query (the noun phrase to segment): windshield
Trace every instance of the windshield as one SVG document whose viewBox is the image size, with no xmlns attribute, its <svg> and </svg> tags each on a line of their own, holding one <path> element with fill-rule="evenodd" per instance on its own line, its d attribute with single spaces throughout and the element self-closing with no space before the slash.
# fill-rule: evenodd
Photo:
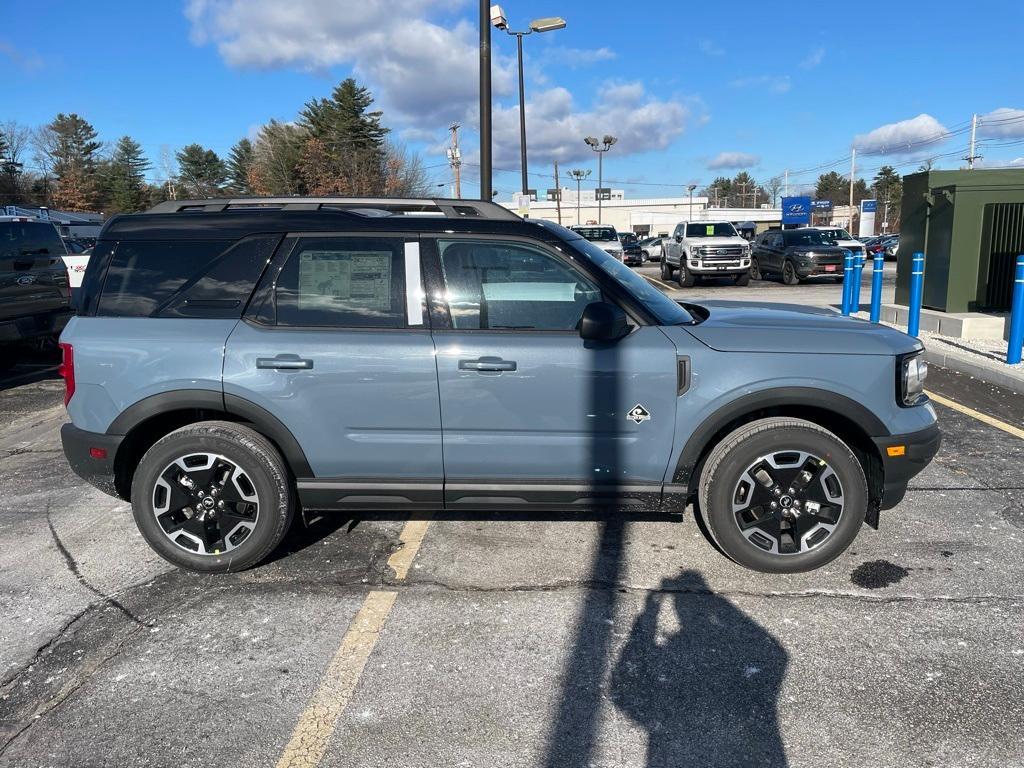
<svg viewBox="0 0 1024 768">
<path fill-rule="evenodd" d="M 830 230 L 821 230 L 821 234 L 827 239 L 832 240 L 844 240 L 848 241 L 853 239 L 846 231 L 839 229 L 834 229 Z"/>
<path fill-rule="evenodd" d="M 718 223 L 692 223 L 687 225 L 686 230 L 686 238 L 692 238 L 717 237 L 736 237 L 737 233 L 733 225 L 728 222 L 720 222 Z"/>
<path fill-rule="evenodd" d="M 595 241 L 604 242 L 617 240 L 616 230 L 611 227 L 579 227 L 572 230 L 576 232 L 582 237 L 589 241 Z"/>
<path fill-rule="evenodd" d="M 661 325 L 675 325 L 691 323 L 694 319 L 682 306 L 672 300 L 630 268 L 600 248 L 583 239 L 566 240 L 566 244 L 583 254 L 594 264 L 611 277 L 656 317 Z"/>
<path fill-rule="evenodd" d="M 820 246 L 832 243 L 832 238 L 823 237 L 824 233 L 814 230 L 790 230 L 784 232 L 784 238 L 786 246 Z"/>
</svg>

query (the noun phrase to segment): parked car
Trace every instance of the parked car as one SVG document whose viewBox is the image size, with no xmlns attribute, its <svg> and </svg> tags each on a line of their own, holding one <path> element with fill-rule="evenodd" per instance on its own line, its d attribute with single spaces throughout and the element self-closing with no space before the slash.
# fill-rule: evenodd
<svg viewBox="0 0 1024 768">
<path fill-rule="evenodd" d="M 661 261 L 663 250 L 663 237 L 649 237 L 639 242 L 644 253 L 645 260 L 652 261 Z"/>
<path fill-rule="evenodd" d="M 608 253 L 615 258 L 621 261 L 623 257 L 623 249 L 617 233 L 614 227 L 598 225 L 574 225 L 569 228 Z"/>
<path fill-rule="evenodd" d="M 750 279 L 750 245 L 737 231 L 730 221 L 683 222 L 677 224 L 672 236 L 664 241 L 663 258 L 661 262 L 661 279 L 669 281 L 677 271 L 680 287 L 691 287 L 702 276 L 731 277 L 737 285 L 746 286 Z"/>
<path fill-rule="evenodd" d="M 16 364 L 24 348 L 29 345 L 44 346 L 53 344 L 72 315 L 68 272 L 64 262 L 65 250 L 54 224 L 24 217 L 0 216 L 0 369 L 6 369 Z"/>
<path fill-rule="evenodd" d="M 868 258 L 879 252 L 883 253 L 886 258 L 895 258 L 895 253 L 894 248 L 898 248 L 899 234 L 889 234 L 880 236 L 867 247 Z"/>
<path fill-rule="evenodd" d="M 817 230 L 825 240 L 851 252 L 855 256 L 867 258 L 867 252 L 864 244 L 853 238 L 845 229 L 834 227 L 822 227 L 805 227 L 800 229 L 808 229 Z"/>
<path fill-rule="evenodd" d="M 821 276 L 833 277 L 837 282 L 842 282 L 845 251 L 816 230 L 809 228 L 787 230 L 770 230 L 760 234 L 755 242 L 750 269 L 751 276 L 758 280 L 777 275 L 788 285 L 795 285 L 810 277 Z"/>
<path fill-rule="evenodd" d="M 235 571 L 259 563 L 276 547 L 298 509 L 399 514 L 422 510 L 575 512 L 612 508 L 647 514 L 677 512 L 693 502 L 720 550 L 744 566 L 768 572 L 797 572 L 822 566 L 846 550 L 862 526 L 901 501 L 909 479 L 932 460 L 941 438 L 925 392 L 921 342 L 894 329 L 807 307 L 675 302 L 602 248 L 551 222 L 523 219 L 491 202 L 248 198 L 165 202 L 146 214 L 115 217 L 105 224 L 84 281 L 81 309 L 61 336 L 69 422 L 61 430 L 64 452 L 74 471 L 106 492 L 128 500 L 143 537 L 160 555 L 180 567 L 209 572 Z"/>
<path fill-rule="evenodd" d="M 643 250 L 641 248 L 639 239 L 635 233 L 620 233 L 619 238 L 623 251 L 623 263 L 629 266 L 642 266 L 645 259 Z"/>
</svg>

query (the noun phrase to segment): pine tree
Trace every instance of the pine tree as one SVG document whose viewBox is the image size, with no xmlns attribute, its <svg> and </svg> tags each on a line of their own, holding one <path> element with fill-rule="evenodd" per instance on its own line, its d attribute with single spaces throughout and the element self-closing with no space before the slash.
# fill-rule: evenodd
<svg viewBox="0 0 1024 768">
<path fill-rule="evenodd" d="M 243 138 L 234 145 L 229 152 L 227 163 L 228 178 L 232 192 L 236 194 L 247 195 L 252 194 L 252 189 L 250 181 L 250 171 L 253 165 L 254 153 L 253 143 L 247 138 Z"/>
<path fill-rule="evenodd" d="M 101 146 L 94 128 L 85 120 L 74 113 L 67 115 L 60 112 L 53 121 L 42 129 L 41 145 L 57 179 L 56 188 L 52 194 L 55 207 L 75 211 L 89 210 L 95 206 L 97 186 L 97 154 Z"/>
<path fill-rule="evenodd" d="M 104 187 L 106 194 L 106 207 L 115 212 L 136 212 L 146 209 L 148 202 L 145 178 L 145 173 L 153 167 L 144 156 L 141 146 L 129 136 L 124 136 L 117 141 L 109 161 L 105 164 L 104 179 Z"/>
<path fill-rule="evenodd" d="M 206 149 L 198 144 L 189 144 L 176 154 L 179 167 L 179 181 L 188 195 L 197 198 L 207 198 L 215 196 L 220 193 L 227 181 L 227 169 L 224 163 L 214 151 Z"/>
</svg>

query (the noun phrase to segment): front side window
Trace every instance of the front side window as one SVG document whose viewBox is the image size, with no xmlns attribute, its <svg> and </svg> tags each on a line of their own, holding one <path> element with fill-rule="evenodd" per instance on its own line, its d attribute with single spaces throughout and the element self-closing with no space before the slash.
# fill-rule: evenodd
<svg viewBox="0 0 1024 768">
<path fill-rule="evenodd" d="M 277 281 L 276 298 L 277 325 L 287 326 L 362 328 L 401 328 L 406 326 L 404 251 L 405 243 L 401 238 L 339 237 L 302 238 L 296 245 Z"/>
<path fill-rule="evenodd" d="M 524 330 L 576 330 L 585 306 L 602 298 L 599 288 L 586 277 L 553 255 L 539 249 L 513 242 L 484 240 L 441 240 L 438 245 L 446 297 L 453 328 L 459 330 L 515 329 Z"/>
<path fill-rule="evenodd" d="M 826 245 L 832 242 L 823 237 L 822 233 L 816 230 L 793 230 L 785 232 L 785 244 L 788 246 L 804 246 L 802 247 Z"/>
</svg>

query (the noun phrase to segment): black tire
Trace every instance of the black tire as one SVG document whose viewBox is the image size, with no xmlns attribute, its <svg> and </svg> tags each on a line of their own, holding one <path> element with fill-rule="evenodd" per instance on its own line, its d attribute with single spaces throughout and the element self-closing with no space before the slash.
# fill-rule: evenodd
<svg viewBox="0 0 1024 768">
<path fill-rule="evenodd" d="M 677 279 L 678 283 L 681 288 L 689 288 L 694 286 L 696 282 L 696 276 L 684 265 L 682 265 L 678 274 Z"/>
<path fill-rule="evenodd" d="M 735 285 L 743 287 L 748 286 L 752 275 L 748 272 L 736 276 L 734 280 Z"/>
<path fill-rule="evenodd" d="M 738 564 L 756 571 L 775 573 L 797 573 L 819 568 L 839 556 L 854 540 L 865 518 L 869 497 L 863 467 L 848 446 L 833 433 L 811 422 L 792 418 L 772 417 L 743 425 L 725 437 L 709 454 L 700 477 L 698 496 L 700 514 L 717 547 Z M 821 539 L 821 518 L 805 511 L 793 521 L 784 520 L 781 510 L 771 511 L 765 506 L 753 506 L 754 496 L 748 496 L 750 508 L 733 512 L 733 502 L 743 494 L 761 491 L 770 498 L 799 500 L 800 492 L 790 497 L 783 488 L 781 496 L 775 497 L 774 490 L 759 489 L 744 480 L 753 476 L 747 473 L 766 455 L 776 459 L 801 452 L 826 463 L 805 490 L 809 493 L 828 494 L 825 473 L 831 473 L 838 483 L 837 507 L 830 507 L 833 527 Z M 756 509 L 761 510 L 761 520 L 770 531 L 773 526 L 779 528 L 774 536 L 759 534 L 760 524 L 747 526 L 753 537 L 745 536 L 740 527 L 744 515 Z M 800 537 L 798 551 L 783 553 L 786 536 L 792 545 L 795 535 Z M 795 474 L 800 467 L 815 465 L 794 464 L 788 469 Z M 783 479 L 783 469 L 767 467 Z M 814 482 L 820 483 L 822 490 L 818 492 Z M 762 542 L 760 547 L 752 538 Z"/>
<path fill-rule="evenodd" d="M 185 426 L 161 438 L 144 455 L 134 475 L 132 485 L 132 509 L 138 528 L 151 547 L 162 557 L 178 567 L 199 572 L 220 573 L 244 570 L 264 560 L 280 542 L 292 520 L 296 504 L 292 481 L 283 459 L 271 442 L 253 429 L 229 422 L 207 421 Z M 201 531 L 214 552 L 202 553 L 200 539 L 168 521 L 168 515 L 179 514 L 168 511 L 159 522 L 156 511 L 158 495 L 166 493 L 167 507 L 172 511 L 181 499 L 198 506 L 197 500 L 191 498 L 190 488 L 176 487 L 172 492 L 167 479 L 162 480 L 166 491 L 158 489 L 159 482 L 171 472 L 186 475 L 175 467 L 175 462 L 201 454 L 213 455 L 222 460 L 225 470 L 233 465 L 241 474 L 238 481 L 253 492 L 255 505 L 242 501 L 230 512 L 209 523 L 198 523 L 184 511 L 178 516 Z M 229 488 L 223 479 L 218 487 L 224 489 L 224 499 L 236 492 L 249 498 L 248 492 L 235 485 Z M 247 515 L 252 523 L 226 531 L 221 531 L 222 520 L 234 525 Z M 236 545 L 222 552 L 228 538 L 241 535 L 243 528 L 248 531 Z M 211 458 L 211 476 L 216 475 L 219 464 Z M 225 536 L 219 543 L 213 536 L 219 530 Z M 171 533 L 165 532 L 164 523 L 173 529 Z M 186 549 L 185 543 L 195 546 L 195 550 Z M 211 487 L 217 482 L 211 478 Z"/>
<path fill-rule="evenodd" d="M 787 285 L 792 286 L 799 284 L 801 281 L 796 271 L 795 266 L 791 260 L 787 259 L 784 263 L 782 275 L 783 282 Z"/>
<path fill-rule="evenodd" d="M 751 258 L 750 271 L 750 277 L 755 280 L 759 280 L 763 279 L 758 260 L 756 257 Z"/>
<path fill-rule="evenodd" d="M 672 279 L 672 267 L 662 258 L 660 265 L 660 276 L 663 281 L 667 281 Z"/>
</svg>

